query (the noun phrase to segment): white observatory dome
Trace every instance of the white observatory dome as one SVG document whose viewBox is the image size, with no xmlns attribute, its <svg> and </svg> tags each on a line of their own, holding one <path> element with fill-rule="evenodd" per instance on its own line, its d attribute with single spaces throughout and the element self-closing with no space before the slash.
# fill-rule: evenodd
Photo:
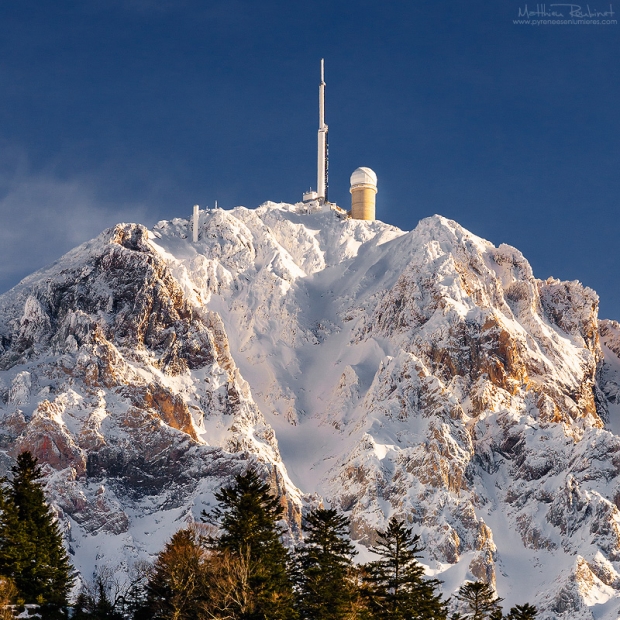
<svg viewBox="0 0 620 620">
<path fill-rule="evenodd" d="M 353 172 L 351 176 L 350 181 L 352 187 L 358 185 L 371 185 L 376 187 L 377 183 L 377 176 L 373 170 L 367 167 L 359 167 Z"/>
</svg>

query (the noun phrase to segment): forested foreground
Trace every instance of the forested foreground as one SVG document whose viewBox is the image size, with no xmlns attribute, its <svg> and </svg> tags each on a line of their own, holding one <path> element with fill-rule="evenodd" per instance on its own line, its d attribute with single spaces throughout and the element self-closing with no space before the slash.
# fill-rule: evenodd
<svg viewBox="0 0 620 620">
<path fill-rule="evenodd" d="M 378 559 L 363 565 L 354 564 L 356 552 L 348 536 L 349 520 L 333 509 L 316 508 L 304 518 L 304 543 L 291 552 L 282 545 L 282 503 L 252 469 L 235 477 L 234 482 L 216 493 L 218 507 L 202 516 L 202 523 L 177 531 L 152 564 L 137 567 L 126 583 L 115 580 L 113 573 L 99 572 L 92 582 L 84 585 L 72 606 L 68 601 L 75 579 L 56 521 L 45 502 L 37 462 L 27 451 L 18 457 L 11 480 L 4 480 L 0 493 L 0 620 L 22 617 L 91 619 L 130 620 L 459 620 L 523 620 L 537 617 L 536 608 L 526 603 L 512 608 L 504 616 L 501 603 L 490 586 L 481 582 L 466 582 L 451 600 L 444 599 L 440 591 L 441 581 L 427 577 L 418 559 L 421 549 L 418 536 L 402 521 L 392 518 L 384 531 L 377 531 L 377 543 L 372 549 Z"/>
</svg>

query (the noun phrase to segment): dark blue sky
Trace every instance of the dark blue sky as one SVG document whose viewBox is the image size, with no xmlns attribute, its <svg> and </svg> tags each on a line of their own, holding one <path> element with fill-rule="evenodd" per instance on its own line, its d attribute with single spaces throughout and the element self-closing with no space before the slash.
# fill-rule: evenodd
<svg viewBox="0 0 620 620">
<path fill-rule="evenodd" d="M 154 222 L 191 213 L 192 204 L 254 207 L 266 200 L 295 202 L 316 179 L 317 90 L 320 58 L 325 57 L 330 148 L 330 198 L 349 208 L 348 177 L 358 165 L 371 166 L 379 175 L 378 218 L 408 230 L 421 218 L 439 212 L 496 244 L 504 242 L 518 247 L 530 261 L 538 278 L 578 279 L 600 293 L 602 317 L 620 319 L 620 223 L 618 217 L 620 193 L 620 25 L 519 25 L 512 23 L 526 3 L 515 0 L 432 2 L 345 2 L 129 0 L 21 0 L 0 4 L 0 291 L 116 221 Z M 610 3 L 593 1 L 589 9 L 609 12 Z"/>
</svg>

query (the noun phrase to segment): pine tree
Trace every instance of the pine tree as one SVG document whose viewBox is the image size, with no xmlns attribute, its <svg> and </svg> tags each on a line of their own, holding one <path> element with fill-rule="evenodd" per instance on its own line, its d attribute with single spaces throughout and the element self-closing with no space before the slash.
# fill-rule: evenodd
<svg viewBox="0 0 620 620">
<path fill-rule="evenodd" d="M 280 539 L 283 531 L 278 524 L 284 510 L 279 498 L 270 492 L 269 485 L 262 481 L 255 469 L 248 469 L 245 473 L 235 476 L 233 484 L 222 488 L 214 494 L 220 505 L 209 514 L 203 513 L 203 519 L 220 526 L 221 534 L 217 539 L 209 541 L 212 547 L 247 561 L 249 569 L 248 586 L 253 598 L 253 604 L 248 606 L 246 612 L 239 615 L 242 620 L 293 620 L 296 616 L 292 586 L 288 571 L 288 554 Z"/>
<path fill-rule="evenodd" d="M 494 590 L 489 584 L 478 581 L 474 582 L 468 582 L 461 586 L 455 598 L 460 602 L 463 620 L 490 620 L 497 617 L 502 618 L 500 603 L 502 599 L 495 596 Z"/>
<path fill-rule="evenodd" d="M 297 552 L 298 607 L 300 611 L 300 616 L 305 620 L 337 620 L 348 617 L 357 594 L 351 575 L 353 568 L 352 559 L 356 552 L 348 537 L 349 522 L 347 518 L 338 514 L 336 510 L 319 508 L 308 514 L 302 527 L 307 534 L 304 544 Z"/>
<path fill-rule="evenodd" d="M 529 604 L 528 602 L 523 605 L 517 605 L 511 608 L 509 613 L 506 620 L 533 620 L 538 616 L 538 611 L 536 607 Z"/>
<path fill-rule="evenodd" d="M 371 549 L 383 559 L 365 565 L 367 594 L 369 605 L 375 617 L 387 620 L 445 620 L 447 613 L 447 607 L 441 596 L 437 591 L 440 585 L 438 580 L 424 578 L 424 569 L 417 560 L 422 549 L 419 545 L 419 536 L 412 534 L 412 529 L 406 527 L 403 521 L 391 518 L 386 531 L 378 531 L 378 543 Z"/>
<path fill-rule="evenodd" d="M 12 468 L 13 478 L 9 483 L 5 481 L 0 492 L 0 573 L 13 580 L 21 598 L 28 604 L 38 604 L 44 617 L 50 620 L 66 618 L 69 592 L 74 579 L 68 556 L 64 547 L 59 527 L 52 512 L 46 503 L 41 483 L 42 473 L 36 459 L 28 452 L 23 452 L 17 458 L 17 464 Z"/>
</svg>

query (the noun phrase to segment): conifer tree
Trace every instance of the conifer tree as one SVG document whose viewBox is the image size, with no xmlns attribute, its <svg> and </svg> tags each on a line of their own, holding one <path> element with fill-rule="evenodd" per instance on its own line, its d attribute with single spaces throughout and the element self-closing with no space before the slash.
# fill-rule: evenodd
<svg viewBox="0 0 620 620">
<path fill-rule="evenodd" d="M 538 616 L 538 611 L 536 607 L 527 603 L 523 605 L 517 605 L 511 608 L 509 613 L 506 620 L 533 620 Z"/>
<path fill-rule="evenodd" d="M 27 451 L 17 456 L 17 463 L 12 469 L 13 477 L 10 482 L 4 481 L 0 493 L 0 574 L 12 579 L 25 604 L 38 604 L 45 619 L 66 618 L 69 592 L 74 579 L 68 556 L 64 548 L 59 526 L 45 500 L 41 482 L 42 474 L 35 458 Z"/>
<path fill-rule="evenodd" d="M 442 599 L 441 594 L 437 592 L 440 584 L 438 580 L 424 578 L 424 569 L 417 560 L 422 549 L 419 545 L 419 535 L 412 535 L 412 529 L 405 526 L 404 522 L 392 517 L 385 531 L 378 531 L 378 543 L 371 549 L 382 558 L 365 566 L 365 580 L 370 607 L 375 617 L 387 620 L 445 620 L 447 613 L 446 603 Z"/>
<path fill-rule="evenodd" d="M 353 568 L 352 559 L 356 553 L 355 549 L 348 538 L 349 522 L 347 518 L 338 514 L 336 510 L 318 508 L 308 514 L 302 527 L 307 534 L 303 546 L 298 550 L 296 566 L 298 594 L 298 606 L 301 618 L 305 620 L 337 620 L 349 617 L 357 593 L 351 575 Z"/>
<path fill-rule="evenodd" d="M 222 488 L 214 494 L 220 505 L 209 514 L 203 513 L 203 519 L 219 526 L 222 532 L 217 539 L 209 541 L 212 548 L 246 559 L 249 569 L 248 585 L 255 602 L 239 617 L 243 620 L 293 620 L 296 616 L 292 586 L 288 571 L 288 554 L 280 539 L 283 531 L 278 524 L 284 510 L 279 498 L 270 492 L 269 485 L 263 482 L 256 471 L 250 467 L 245 473 L 235 476 L 233 484 Z"/>
<path fill-rule="evenodd" d="M 475 582 L 467 582 L 461 586 L 455 597 L 461 606 L 462 618 L 466 620 L 493 620 L 498 617 L 502 619 L 500 603 L 502 599 L 495 596 L 493 588 L 487 583 L 477 581 Z"/>
</svg>

